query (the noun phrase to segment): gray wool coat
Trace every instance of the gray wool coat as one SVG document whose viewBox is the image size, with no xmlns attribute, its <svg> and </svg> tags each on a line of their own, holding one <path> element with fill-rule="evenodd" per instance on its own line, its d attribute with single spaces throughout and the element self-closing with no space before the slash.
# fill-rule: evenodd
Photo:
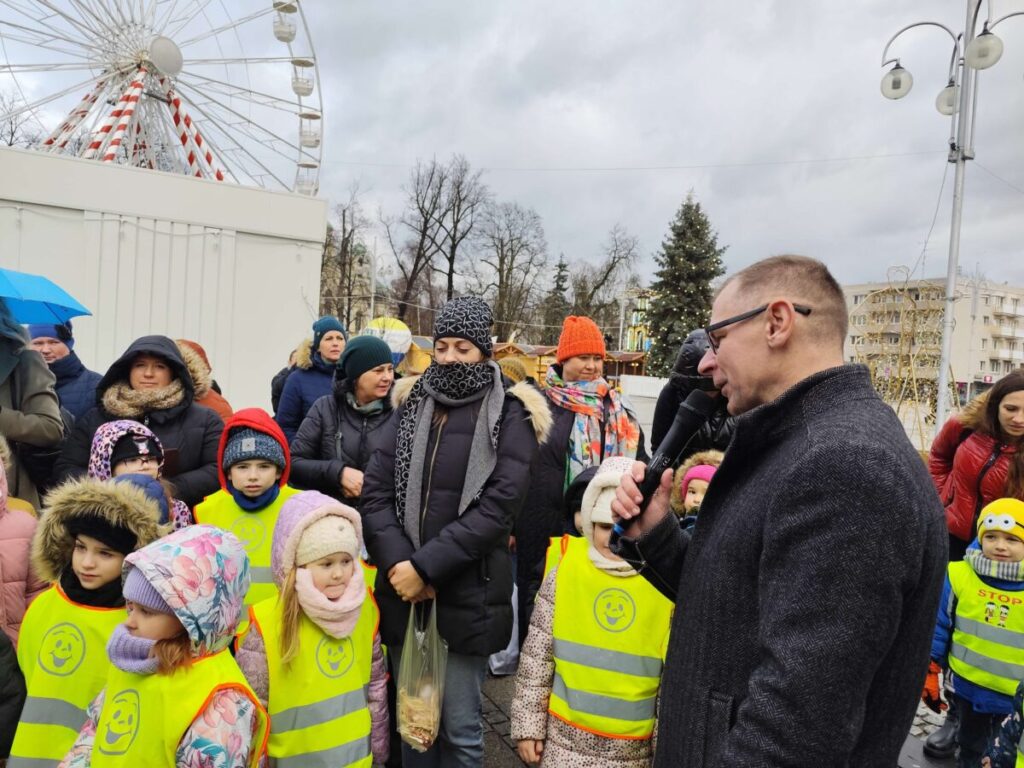
<svg viewBox="0 0 1024 768">
<path fill-rule="evenodd" d="M 893 768 L 910 727 L 923 682 L 946 563 L 947 536 L 942 506 L 924 465 L 892 411 L 873 391 L 866 368 L 850 365 L 820 372 L 802 381 L 774 401 L 738 417 L 733 440 L 705 498 L 692 537 L 680 531 L 672 514 L 637 540 L 623 540 L 628 560 L 643 559 L 643 574 L 676 604 L 661 691 L 655 768 L 749 766 L 769 768 Z"/>
</svg>

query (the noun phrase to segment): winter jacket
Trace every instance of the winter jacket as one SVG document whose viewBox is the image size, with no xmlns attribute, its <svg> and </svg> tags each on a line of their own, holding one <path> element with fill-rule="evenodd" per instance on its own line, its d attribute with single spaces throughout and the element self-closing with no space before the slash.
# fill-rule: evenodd
<svg viewBox="0 0 1024 768">
<path fill-rule="evenodd" d="M 538 593 L 526 642 L 522 648 L 516 680 L 516 692 L 510 712 L 512 741 L 535 739 L 544 741 L 541 766 L 581 768 L 648 768 L 651 764 L 653 739 L 616 739 L 597 735 L 571 725 L 549 714 L 548 707 L 555 667 L 553 630 L 556 568 L 544 580 Z"/>
<path fill-rule="evenodd" d="M 392 393 L 396 409 L 381 439 L 381 448 L 371 457 L 364 479 L 362 509 L 367 547 L 381 574 L 387 574 L 394 565 L 407 559 L 435 590 L 439 632 L 448 642 L 450 652 L 471 655 L 488 655 L 506 647 L 512 630 L 512 583 L 511 562 L 507 552 L 509 534 L 528 491 L 530 467 L 538 447 L 549 435 L 551 420 L 546 397 L 525 382 L 509 388 L 505 395 L 496 466 L 478 498 L 459 516 L 457 512 L 476 421 L 480 401 L 446 411 L 447 419 L 442 428 L 431 428 L 427 452 L 435 458 L 423 471 L 424 494 L 422 545 L 415 550 L 395 512 L 395 443 L 404 403 L 415 381 L 415 377 L 398 380 Z M 387 578 L 377 578 L 375 592 L 381 611 L 381 635 L 385 645 L 402 645 L 410 606 L 399 599 Z"/>
<path fill-rule="evenodd" d="M 281 396 L 288 377 L 294 370 L 294 366 L 286 366 L 279 371 L 273 378 L 271 384 L 271 398 L 272 410 L 276 418 L 279 407 Z"/>
<path fill-rule="evenodd" d="M 128 419 L 119 419 L 99 425 L 93 437 L 87 473 L 88 477 L 103 480 L 110 480 L 113 476 L 113 468 L 110 463 L 114 445 L 127 434 L 153 439 L 163 449 L 159 439 L 149 428 L 138 422 Z M 176 498 L 171 498 L 169 506 L 169 521 L 174 529 L 179 529 L 193 523 L 192 513 L 184 502 Z"/>
<path fill-rule="evenodd" d="M 312 352 L 312 342 L 301 345 L 296 351 L 296 366 L 286 378 L 278 406 L 275 411 L 275 418 L 283 430 L 289 443 L 294 439 L 303 420 L 313 405 L 319 398 L 331 394 L 334 374 L 336 366 L 324 362 L 319 355 Z"/>
<path fill-rule="evenodd" d="M 1018 746 L 1024 733 L 1024 680 L 1018 685 L 1012 704 L 1011 715 L 1004 719 L 991 745 L 983 755 L 991 760 L 990 768 L 1016 768 L 1018 751 Z"/>
<path fill-rule="evenodd" d="M 707 493 L 691 537 L 670 513 L 637 540 L 623 538 L 620 551 L 660 591 L 676 603 L 662 684 L 655 768 L 757 766 L 764 768 L 890 768 L 896 763 L 918 705 L 946 563 L 946 534 L 941 505 L 923 465 L 891 409 L 876 395 L 865 367 L 846 365 L 812 374 L 772 401 L 737 417 L 735 435 Z"/>
<path fill-rule="evenodd" d="M 684 449 L 683 458 L 693 453 L 712 449 L 725 451 L 733 434 L 734 420 L 726 411 L 727 401 L 719 397 L 717 407 L 707 421 L 689 441 Z M 663 388 L 656 403 L 651 430 L 651 447 L 652 453 L 656 450 L 672 425 L 679 407 L 692 390 L 679 385 L 671 379 Z"/>
<path fill-rule="evenodd" d="M 947 573 L 940 598 L 938 614 L 931 647 L 930 657 L 943 667 L 948 667 L 948 654 L 951 648 L 953 631 L 959 603 L 968 600 L 978 600 L 984 602 L 986 598 L 971 594 L 961 595 L 959 599 L 953 592 L 947 569 Z M 1012 711 L 1012 701 L 1011 697 L 970 681 L 957 674 L 950 672 L 956 694 L 970 702 L 975 712 L 1006 715 Z M 981 581 L 995 589 L 1005 592 L 1013 592 L 1024 591 L 1024 581 L 1014 581 L 977 574 Z M 968 549 L 980 549 L 976 539 Z"/>
<path fill-rule="evenodd" d="M 174 533 L 126 558 L 124 574 L 138 567 L 163 600 L 172 607 L 190 637 L 193 657 L 226 651 L 240 617 L 244 595 L 249 583 L 248 561 L 240 544 L 233 535 L 212 526 L 195 525 Z M 247 693 L 235 688 L 223 688 L 212 693 L 204 709 L 196 716 L 179 741 L 176 756 L 176 766 L 222 765 L 234 767 L 250 764 L 249 755 L 261 745 L 253 742 L 260 724 L 260 708 Z M 61 768 L 88 768 L 96 738 L 96 728 L 107 692 L 104 688 L 89 707 L 88 718 L 71 750 L 61 764 Z M 189 674 L 189 667 L 176 670 L 174 674 Z"/>
<path fill-rule="evenodd" d="M 313 523 L 326 515 L 335 514 L 348 520 L 356 530 L 357 543 L 362 546 L 361 521 L 357 512 L 349 506 L 338 504 L 327 509 L 318 506 L 323 497 L 317 498 L 318 494 L 305 494 L 283 507 L 274 531 L 272 565 L 276 585 L 281 589 L 289 573 L 294 567 L 295 554 L 303 532 Z M 374 638 L 371 678 L 367 693 L 372 726 L 371 735 L 371 749 L 376 763 L 385 763 L 389 755 L 389 717 L 387 697 L 387 670 L 379 635 Z M 257 622 L 253 622 L 241 642 L 237 652 L 238 663 L 261 703 L 266 706 L 269 696 L 269 673 L 266 646 L 268 639 L 263 637 Z M 354 589 L 358 583 L 367 598 L 369 594 L 363 579 L 350 583 Z M 279 643 L 281 638 L 271 637 L 268 642 Z M 351 594 L 347 591 L 339 600 L 344 601 Z M 268 768 L 275 768 L 272 759 Z"/>
<path fill-rule="evenodd" d="M 197 405 L 206 407 L 217 413 L 225 422 L 233 415 L 233 409 L 226 399 L 213 387 L 212 370 L 204 349 L 197 342 L 181 339 L 177 339 L 176 343 L 192 378 L 195 392 L 194 401 Z"/>
<path fill-rule="evenodd" d="M 341 377 L 334 382 L 332 393 L 317 400 L 303 421 L 291 445 L 294 468 L 293 483 L 296 487 L 317 490 L 359 508 L 360 498 L 344 497 L 340 483 L 340 475 L 345 468 L 351 468 L 364 472 L 371 456 L 382 445 L 381 440 L 392 412 L 390 397 L 385 398 L 383 410 L 371 415 L 359 414 L 349 403 L 346 395 L 350 390 L 350 383 Z"/>
<path fill-rule="evenodd" d="M 176 376 L 184 384 L 184 398 L 179 404 L 166 409 L 154 410 L 137 420 L 149 427 L 160 440 L 165 453 L 164 476 L 174 484 L 177 497 L 192 507 L 218 488 L 216 459 L 218 442 L 224 424 L 216 413 L 193 402 L 194 387 L 186 366 L 174 342 L 164 336 L 144 336 L 133 342 L 122 356 L 110 366 L 97 389 L 98 401 L 110 386 L 127 381 L 131 363 L 137 355 L 145 353 L 159 356 L 168 361 Z M 56 467 L 56 477 L 60 480 L 85 474 L 88 464 L 93 436 L 100 424 L 120 418 L 110 413 L 99 403 L 77 422 L 63 449 Z"/>
<path fill-rule="evenodd" d="M 46 582 L 39 578 L 30 563 L 31 541 L 37 526 L 36 518 L 23 510 L 8 508 L 8 491 L 6 473 L 0 465 L 0 629 L 16 643 L 24 614 L 32 600 L 48 586 Z M 0 457 L 6 465 L 9 451 L 6 441 L 0 436 Z M 6 754 L 0 748 L 0 756 Z"/>
<path fill-rule="evenodd" d="M 16 443 L 42 448 L 51 448 L 59 445 L 63 437 L 64 429 L 59 402 L 55 389 L 55 378 L 38 351 L 23 347 L 14 351 L 20 360 L 13 371 L 0 384 L 0 433 L 11 445 L 13 459 L 8 474 L 10 494 L 24 500 L 37 510 L 41 507 L 39 494 L 27 471 L 19 465 Z M 16 377 L 18 403 L 13 400 L 12 380 Z M 14 345 L 10 339 L 0 339 L 0 344 Z"/>
<path fill-rule="evenodd" d="M 558 407 L 551 403 L 552 426 L 548 440 L 540 446 L 529 472 L 529 492 L 515 524 L 518 597 L 520 616 L 519 633 L 521 642 L 525 640 L 533 599 L 540 586 L 545 555 L 550 538 L 564 533 L 564 501 L 567 459 L 571 433 L 576 414 L 565 408 Z M 646 462 L 649 458 L 644 448 L 645 438 L 641 428 L 637 456 L 637 460 Z"/>
<path fill-rule="evenodd" d="M 69 411 L 77 420 L 96 404 L 96 389 L 102 378 L 101 374 L 87 369 L 73 350 L 70 354 L 49 364 L 49 368 L 56 378 L 56 390 L 61 406 Z"/>
<path fill-rule="evenodd" d="M 24 678 L 18 663 L 12 640 L 4 633 L 0 631 L 0 761 L 5 760 L 9 755 L 23 706 L 27 696 Z"/>
<path fill-rule="evenodd" d="M 945 508 L 946 521 L 949 533 L 966 543 L 974 539 L 977 516 L 985 505 L 1004 496 L 1011 462 L 1016 458 L 1017 446 L 1002 443 L 983 430 L 984 414 L 987 397 L 983 395 L 970 402 L 961 413 L 950 418 L 933 441 L 929 455 L 928 468 Z"/>
</svg>

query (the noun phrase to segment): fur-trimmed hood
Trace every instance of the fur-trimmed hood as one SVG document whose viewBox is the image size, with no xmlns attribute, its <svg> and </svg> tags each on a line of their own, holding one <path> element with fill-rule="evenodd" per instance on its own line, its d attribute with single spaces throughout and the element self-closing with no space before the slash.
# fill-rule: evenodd
<svg viewBox="0 0 1024 768">
<path fill-rule="evenodd" d="M 966 404 L 959 414 L 956 415 L 957 421 L 961 424 L 963 428 L 988 434 L 988 430 L 985 421 L 985 412 L 988 401 L 988 393 L 987 391 L 974 398 Z"/>
<path fill-rule="evenodd" d="M 68 481 L 50 492 L 32 543 L 31 560 L 37 574 L 46 581 L 56 581 L 71 561 L 74 542 L 66 527 L 68 520 L 85 515 L 97 515 L 115 526 L 126 528 L 134 533 L 137 539 L 136 548 L 142 547 L 161 536 L 167 531 L 159 524 L 160 510 L 157 504 L 146 496 L 142 489 L 130 483 L 114 483 L 87 478 Z"/>
<path fill-rule="evenodd" d="M 295 366 L 300 369 L 305 370 L 311 369 L 314 365 L 312 356 L 313 352 L 312 347 L 312 337 L 305 337 L 295 349 Z"/>
<path fill-rule="evenodd" d="M 519 400 L 526 409 L 539 445 L 546 442 L 553 426 L 553 418 L 548 404 L 548 400 L 536 386 L 524 381 L 510 386 L 506 386 L 505 394 Z M 396 380 L 392 388 L 391 399 L 393 408 L 397 409 L 407 401 L 418 376 L 411 376 Z M 506 380 L 506 384 L 511 384 L 511 380 Z"/>
<path fill-rule="evenodd" d="M 707 465 L 716 467 L 720 466 L 724 456 L 724 452 L 713 449 L 697 452 L 688 457 L 676 470 L 673 476 L 673 484 L 670 499 L 670 504 L 673 510 L 681 514 L 684 510 L 684 505 L 681 490 L 682 481 L 686 474 L 692 467 L 700 465 Z"/>
<path fill-rule="evenodd" d="M 195 398 L 196 401 L 202 400 L 211 391 L 212 381 L 211 367 L 203 349 L 198 343 L 184 339 L 176 339 L 175 342 L 181 354 L 182 359 L 193 381 Z"/>
<path fill-rule="evenodd" d="M 168 337 L 160 335 L 147 335 L 139 338 L 132 342 L 126 350 L 109 368 L 97 386 L 96 395 L 97 404 L 102 406 L 104 393 L 114 384 L 129 381 L 129 374 L 131 366 L 136 357 L 143 354 L 153 355 L 164 359 L 173 371 L 174 377 L 181 380 L 185 394 L 183 402 L 186 407 L 194 401 L 194 383 L 177 345 Z"/>
</svg>

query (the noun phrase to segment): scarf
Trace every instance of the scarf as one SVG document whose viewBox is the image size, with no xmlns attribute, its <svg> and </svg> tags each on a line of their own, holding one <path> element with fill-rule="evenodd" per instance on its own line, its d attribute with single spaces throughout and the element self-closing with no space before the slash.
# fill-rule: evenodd
<svg viewBox="0 0 1024 768">
<path fill-rule="evenodd" d="M 397 434 L 395 462 L 395 485 L 396 515 L 417 550 L 420 546 L 419 522 L 425 511 L 420 509 L 424 467 L 427 461 L 427 450 L 436 402 L 452 409 L 482 400 L 476 422 L 458 512 L 459 517 L 470 504 L 478 498 L 497 463 L 497 444 L 504 401 L 504 391 L 500 368 L 492 361 L 471 364 L 457 363 L 442 365 L 432 362 L 415 383 L 404 406 Z"/>
<path fill-rule="evenodd" d="M 96 608 L 115 608 L 124 607 L 125 603 L 122 591 L 121 579 L 117 578 L 97 589 L 85 589 L 69 564 L 62 572 L 59 580 L 61 588 L 69 599 L 78 604 Z"/>
<path fill-rule="evenodd" d="M 312 576 L 306 567 L 298 567 L 296 571 L 295 588 L 300 606 L 305 614 L 324 632 L 334 638 L 341 638 L 350 636 L 356 625 L 366 593 L 366 587 L 361 564 L 356 560 L 352 575 L 341 597 L 336 600 L 330 600 L 314 586 Z"/>
<path fill-rule="evenodd" d="M 241 491 L 237 489 L 228 481 L 227 488 L 237 505 L 245 511 L 250 512 L 260 511 L 268 506 L 276 500 L 280 492 L 280 486 L 276 483 L 258 496 L 254 498 L 247 496 Z"/>
<path fill-rule="evenodd" d="M 153 411 L 166 410 L 178 405 L 184 400 L 185 394 L 184 385 L 180 379 L 176 379 L 165 387 L 153 389 L 135 390 L 125 381 L 114 383 L 102 395 L 102 405 L 109 414 L 122 418 L 137 419 Z"/>
<path fill-rule="evenodd" d="M 964 559 L 978 576 L 985 576 L 1013 582 L 1024 582 L 1024 562 L 1003 562 L 992 560 L 984 555 L 980 549 L 968 549 L 964 555 Z"/>
<path fill-rule="evenodd" d="M 47 365 L 56 378 L 58 387 L 78 377 L 85 369 L 83 364 L 73 350 L 66 356 Z"/>
<path fill-rule="evenodd" d="M 588 548 L 588 557 L 593 565 L 600 570 L 612 576 L 621 577 L 626 577 L 636 575 L 637 571 L 625 560 L 608 558 L 599 552 L 591 541 Z"/>
<path fill-rule="evenodd" d="M 585 468 L 598 465 L 603 457 L 622 456 L 635 459 L 639 444 L 639 426 L 619 394 L 602 377 L 588 382 L 581 381 L 566 383 L 554 365 L 547 370 L 545 392 L 553 404 L 576 414 L 570 434 L 566 481 L 566 488 Z M 603 434 L 604 400 L 608 400 L 607 417 Z"/>
<path fill-rule="evenodd" d="M 358 404 L 354 395 L 351 391 L 346 391 L 345 396 L 347 405 L 355 412 L 361 415 L 366 416 L 374 415 L 383 411 L 385 406 L 385 398 L 374 400 L 362 406 Z"/>
<path fill-rule="evenodd" d="M 140 674 L 152 674 L 156 672 L 158 667 L 158 660 L 150 655 L 152 648 L 157 644 L 155 640 L 136 637 L 130 634 L 123 623 L 116 627 L 107 644 L 107 653 L 112 664 L 122 671 Z"/>
</svg>

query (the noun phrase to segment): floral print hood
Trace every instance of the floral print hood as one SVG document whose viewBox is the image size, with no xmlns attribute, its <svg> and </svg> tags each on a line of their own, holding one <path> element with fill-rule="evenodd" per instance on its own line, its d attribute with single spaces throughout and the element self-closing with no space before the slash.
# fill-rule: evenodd
<svg viewBox="0 0 1024 768">
<path fill-rule="evenodd" d="M 131 568 L 138 568 L 173 611 L 191 638 L 193 653 L 198 656 L 214 653 L 228 646 L 234 635 L 241 617 L 244 598 L 250 584 L 249 560 L 240 541 L 232 534 L 214 526 L 199 524 L 178 530 L 129 555 L 125 560 L 122 579 L 126 577 Z"/>
<path fill-rule="evenodd" d="M 137 421 L 126 419 L 119 419 L 101 424 L 96 430 L 92 442 L 88 468 L 88 477 L 103 480 L 109 480 L 112 476 L 111 457 L 114 446 L 124 435 L 131 434 L 146 438 L 155 440 L 157 444 L 162 446 L 155 434 L 145 425 Z"/>
</svg>

